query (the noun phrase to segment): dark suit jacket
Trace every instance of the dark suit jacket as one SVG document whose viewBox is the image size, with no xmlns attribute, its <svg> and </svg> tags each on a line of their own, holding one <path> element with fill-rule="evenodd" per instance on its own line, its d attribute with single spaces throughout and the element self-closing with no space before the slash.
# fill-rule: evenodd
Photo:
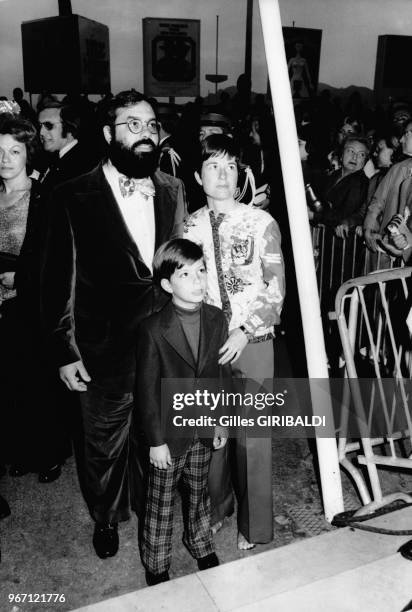
<svg viewBox="0 0 412 612">
<path fill-rule="evenodd" d="M 142 323 L 139 329 L 137 348 L 137 368 L 135 401 L 137 409 L 137 419 L 149 446 L 159 446 L 167 442 L 172 456 L 179 456 L 187 449 L 191 442 L 196 428 L 186 429 L 181 435 L 191 434 L 187 437 L 175 437 L 176 428 L 172 427 L 170 417 L 177 414 L 165 397 L 161 397 L 161 379 L 180 379 L 175 392 L 192 393 L 197 385 L 201 385 L 201 379 L 213 379 L 217 382 L 215 391 L 226 387 L 231 378 L 231 365 L 218 366 L 218 351 L 227 339 L 227 325 L 223 312 L 214 306 L 203 304 L 201 311 L 199 350 L 198 359 L 196 363 L 173 304 L 169 302 L 160 312 L 154 314 Z M 207 445 L 212 445 L 212 436 L 202 441 Z M 188 417 L 188 411 L 183 411 L 182 416 Z M 210 416 L 216 417 L 217 412 L 210 412 Z"/>
<path fill-rule="evenodd" d="M 89 151 L 91 150 L 78 143 L 60 158 L 56 158 L 55 162 L 41 181 L 44 194 L 48 196 L 54 188 L 62 183 L 82 175 L 92 170 L 97 165 L 98 159 Z"/>
<path fill-rule="evenodd" d="M 127 228 L 116 200 L 100 166 L 91 172 L 56 188 L 50 200 L 50 219 L 43 274 L 43 294 L 42 303 L 44 320 L 53 338 L 52 349 L 57 367 L 82 359 L 94 383 L 121 392 L 132 391 L 134 383 L 136 331 L 139 322 L 165 303 L 162 293 L 152 282 L 152 276 Z M 182 182 L 158 171 L 153 178 L 156 191 L 154 198 L 155 222 L 155 249 L 170 238 L 180 236 L 186 209 Z"/>
<path fill-rule="evenodd" d="M 323 215 L 319 221 L 326 225 L 334 227 L 345 221 L 350 226 L 361 224 L 361 219 L 359 212 L 367 196 L 369 180 L 362 170 L 350 174 L 339 180 L 341 176 L 341 170 L 338 170 L 328 177 L 323 194 L 323 201 L 331 203 L 330 209 L 325 208 Z"/>
</svg>

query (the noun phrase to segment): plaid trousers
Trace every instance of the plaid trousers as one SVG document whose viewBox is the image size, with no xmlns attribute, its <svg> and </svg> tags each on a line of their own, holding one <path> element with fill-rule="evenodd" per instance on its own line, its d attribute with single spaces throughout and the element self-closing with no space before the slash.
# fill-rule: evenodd
<svg viewBox="0 0 412 612">
<path fill-rule="evenodd" d="M 150 464 L 144 521 L 140 546 L 142 562 L 146 569 L 155 574 L 168 571 L 171 561 L 174 505 L 175 492 L 180 479 L 184 487 L 183 507 L 184 525 L 183 541 L 193 557 L 197 559 L 204 557 L 213 552 L 214 548 L 210 525 L 210 499 L 207 486 L 209 465 L 211 456 L 211 449 L 204 446 L 196 439 L 183 455 L 172 459 L 172 466 L 166 469 L 159 469 Z"/>
</svg>

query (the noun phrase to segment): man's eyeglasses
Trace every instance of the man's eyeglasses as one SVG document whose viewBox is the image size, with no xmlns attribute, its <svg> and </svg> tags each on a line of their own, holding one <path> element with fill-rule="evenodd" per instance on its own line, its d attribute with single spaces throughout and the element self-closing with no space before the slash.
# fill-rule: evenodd
<svg viewBox="0 0 412 612">
<path fill-rule="evenodd" d="M 44 121 L 46 122 L 39 122 L 38 124 L 40 130 L 43 126 L 47 131 L 50 131 L 57 125 L 61 123 L 61 121 L 60 121 L 53 123 L 49 121 Z"/>
<path fill-rule="evenodd" d="M 127 125 L 130 132 L 137 134 L 143 131 L 146 126 L 151 134 L 156 134 L 158 131 L 158 122 L 154 119 L 150 120 L 146 122 L 140 120 L 136 118 L 130 118 L 125 122 L 115 123 L 116 126 L 121 125 Z"/>
<path fill-rule="evenodd" d="M 362 159 L 362 160 L 366 159 L 367 155 L 367 153 L 363 151 L 355 151 L 354 149 L 350 148 L 345 148 L 343 151 L 348 153 L 357 159 L 358 158 Z"/>
</svg>

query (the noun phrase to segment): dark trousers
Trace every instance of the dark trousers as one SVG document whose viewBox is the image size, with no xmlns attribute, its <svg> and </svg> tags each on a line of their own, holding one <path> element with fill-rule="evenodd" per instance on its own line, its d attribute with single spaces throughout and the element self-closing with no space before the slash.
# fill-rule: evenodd
<svg viewBox="0 0 412 612">
<path fill-rule="evenodd" d="M 183 511 L 185 525 L 183 541 L 193 557 L 197 559 L 204 557 L 214 552 L 214 548 L 210 526 L 210 500 L 207 486 L 209 465 L 211 454 L 211 449 L 207 448 L 196 439 L 183 455 L 172 459 L 172 466 L 166 469 L 159 469 L 150 464 L 149 472 L 145 514 L 141 542 L 141 553 L 142 561 L 146 569 L 155 574 L 161 573 L 168 570 L 171 562 L 174 500 L 177 486 L 181 480 L 183 487 Z"/>
<path fill-rule="evenodd" d="M 133 396 L 132 392 L 120 393 L 109 391 L 90 382 L 86 392 L 80 393 L 84 441 L 84 447 L 80 459 L 79 473 L 83 492 L 92 517 L 96 522 L 117 522 L 126 520 L 130 517 L 128 460 L 129 450 L 129 432 L 132 418 Z"/>
<path fill-rule="evenodd" d="M 212 526 L 228 517 L 232 515 L 234 510 L 234 497 L 233 493 L 229 462 L 229 440 L 223 449 L 213 450 L 209 470 L 208 485 L 211 502 L 211 524 Z"/>
<path fill-rule="evenodd" d="M 58 391 L 61 385 L 57 379 L 57 375 L 49 365 L 44 348 L 44 341 L 41 335 L 37 318 L 29 314 L 16 298 L 4 302 L 0 308 L 0 387 L 1 391 L 0 410 L 0 462 L 24 466 L 33 471 L 41 471 L 63 462 L 71 453 L 69 434 L 69 420 Z"/>
<path fill-rule="evenodd" d="M 236 439 L 236 493 L 238 504 L 238 530 L 245 536 L 248 541 L 255 543 L 266 543 L 272 540 L 273 535 L 272 482 L 272 450 L 270 433 L 266 438 L 254 438 L 247 436 L 247 428 L 239 428 Z M 233 366 L 233 373 L 235 377 L 256 380 L 273 379 L 274 363 L 273 342 L 271 341 L 247 345 L 239 358 Z M 244 389 L 244 393 L 251 392 L 256 388 L 252 382 L 250 390 L 246 379 Z"/>
</svg>

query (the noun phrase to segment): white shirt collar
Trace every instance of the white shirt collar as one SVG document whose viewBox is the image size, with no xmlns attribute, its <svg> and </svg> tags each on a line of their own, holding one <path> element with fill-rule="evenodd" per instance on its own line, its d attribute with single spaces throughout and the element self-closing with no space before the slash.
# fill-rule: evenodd
<svg viewBox="0 0 412 612">
<path fill-rule="evenodd" d="M 121 176 L 123 176 L 117 169 L 113 164 L 109 158 L 104 162 L 103 167 L 104 171 L 107 177 L 111 177 L 112 179 L 117 180 Z"/>
<path fill-rule="evenodd" d="M 153 197 L 145 198 L 137 189 L 130 197 L 124 198 L 122 197 L 119 184 L 119 179 L 122 175 L 112 163 L 109 159 L 103 164 L 103 172 L 111 188 L 127 227 L 133 239 L 137 245 L 144 262 L 151 271 L 154 252 L 155 238 L 155 226 L 154 203 Z"/>
<path fill-rule="evenodd" d="M 76 145 L 77 145 L 78 141 L 76 138 L 69 143 L 64 146 L 59 152 L 59 158 L 61 158 L 70 150 Z"/>
</svg>

